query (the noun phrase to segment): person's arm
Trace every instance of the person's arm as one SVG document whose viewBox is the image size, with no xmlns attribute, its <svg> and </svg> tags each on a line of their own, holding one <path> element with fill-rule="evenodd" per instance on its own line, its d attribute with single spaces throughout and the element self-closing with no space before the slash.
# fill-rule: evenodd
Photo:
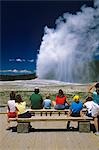
<svg viewBox="0 0 99 150">
<path fill-rule="evenodd" d="M 84 116 L 84 112 L 82 111 L 83 107 L 83 102 L 81 102 L 82 108 L 81 106 L 80 115 L 82 118 Z"/>
<path fill-rule="evenodd" d="M 69 110 L 67 114 L 69 117 L 72 113 L 72 102 L 69 108 Z"/>
<path fill-rule="evenodd" d="M 86 108 L 86 102 L 83 103 L 83 108 Z"/>
<path fill-rule="evenodd" d="M 28 103 L 28 107 L 31 107 L 31 100 L 29 100 Z"/>
<path fill-rule="evenodd" d="M 44 102 L 43 104 L 44 100 L 43 102 L 43 97 L 41 95 L 41 104 L 43 108 L 44 106 Z"/>
<path fill-rule="evenodd" d="M 81 109 L 80 113 L 80 117 L 84 117 L 84 114 Z"/>
<path fill-rule="evenodd" d="M 70 107 L 70 104 L 66 96 L 66 102 Z"/>
<path fill-rule="evenodd" d="M 67 114 L 69 116 L 71 116 L 72 112 L 70 108 Z"/>
<path fill-rule="evenodd" d="M 17 107 L 15 107 L 16 109 L 16 118 L 18 118 L 18 111 Z"/>
<path fill-rule="evenodd" d="M 32 96 L 30 96 L 28 104 L 29 104 L 29 107 L 33 106 L 32 105 L 31 100 L 32 102 L 31 97 Z"/>
<path fill-rule="evenodd" d="M 43 97 L 41 95 L 41 100 L 43 104 Z"/>
<path fill-rule="evenodd" d="M 56 101 L 54 100 L 52 100 L 52 106 L 55 106 L 56 105 Z"/>
<path fill-rule="evenodd" d="M 88 91 L 89 93 L 93 93 L 94 92 L 96 83 L 95 84 L 90 87 L 89 87 Z"/>
<path fill-rule="evenodd" d="M 53 105 L 53 101 L 51 99 L 51 108 Z"/>
<path fill-rule="evenodd" d="M 9 112 L 10 112 L 10 109 L 8 105 L 7 107 Z"/>
</svg>

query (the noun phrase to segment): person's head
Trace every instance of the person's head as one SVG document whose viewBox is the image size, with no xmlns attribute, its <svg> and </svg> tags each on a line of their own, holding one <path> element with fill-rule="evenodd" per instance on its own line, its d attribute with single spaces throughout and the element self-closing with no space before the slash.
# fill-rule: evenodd
<svg viewBox="0 0 99 150">
<path fill-rule="evenodd" d="M 95 86 L 97 94 L 99 95 L 99 82 L 98 83 L 97 82 Z"/>
<path fill-rule="evenodd" d="M 46 97 L 46 99 L 50 99 L 50 94 L 47 94 Z"/>
<path fill-rule="evenodd" d="M 80 97 L 78 96 L 80 95 L 75 95 L 73 98 L 73 99 L 75 102 L 79 102 Z"/>
<path fill-rule="evenodd" d="M 19 103 L 23 102 L 22 98 L 20 94 L 19 94 L 17 95 L 16 96 L 16 102 Z"/>
<path fill-rule="evenodd" d="M 86 102 L 89 101 L 93 101 L 93 98 L 89 96 L 89 97 L 86 98 Z"/>
<path fill-rule="evenodd" d="M 10 100 L 15 100 L 15 92 L 13 91 L 11 91 L 10 96 Z"/>
<path fill-rule="evenodd" d="M 39 88 L 37 87 L 35 87 L 34 92 L 36 94 L 40 93 L 39 92 Z"/>
<path fill-rule="evenodd" d="M 59 89 L 58 94 L 58 96 L 63 96 L 64 94 L 62 89 Z"/>
</svg>

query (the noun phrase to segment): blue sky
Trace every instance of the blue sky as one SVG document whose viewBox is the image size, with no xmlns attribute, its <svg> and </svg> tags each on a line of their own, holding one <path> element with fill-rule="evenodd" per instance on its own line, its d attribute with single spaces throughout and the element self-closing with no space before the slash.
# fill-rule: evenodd
<svg viewBox="0 0 99 150">
<path fill-rule="evenodd" d="M 93 2 L 89 0 L 90 1 L 86 1 L 85 0 L 81 1 L 32 1 L 2 1 L 1 6 L 1 56 L 0 69 L 0 73 L 6 74 L 11 73 L 9 74 L 14 74 L 22 73 L 20 74 L 28 73 L 32 73 L 35 71 L 36 67 L 36 63 L 38 51 L 39 50 L 43 35 L 44 35 L 44 28 L 46 25 L 50 28 L 53 28 L 55 25 L 55 20 L 64 13 L 66 12 L 75 13 L 80 10 L 80 8 L 84 3 L 88 6 L 93 6 Z"/>
</svg>

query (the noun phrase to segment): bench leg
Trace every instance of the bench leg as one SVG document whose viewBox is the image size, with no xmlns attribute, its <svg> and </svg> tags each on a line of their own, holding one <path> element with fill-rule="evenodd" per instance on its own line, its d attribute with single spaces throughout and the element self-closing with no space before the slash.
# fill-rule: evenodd
<svg viewBox="0 0 99 150">
<path fill-rule="evenodd" d="M 69 129 L 70 125 L 70 121 L 68 121 L 67 124 L 67 131 Z"/>
<path fill-rule="evenodd" d="M 98 117 L 98 131 L 99 129 L 99 115 Z"/>
<path fill-rule="evenodd" d="M 17 129 L 17 133 L 28 133 L 29 132 L 30 122 L 24 122 L 26 123 L 22 122 L 18 122 Z"/>
<path fill-rule="evenodd" d="M 79 120 L 78 125 L 79 132 L 90 132 L 90 121 L 80 121 Z"/>
</svg>

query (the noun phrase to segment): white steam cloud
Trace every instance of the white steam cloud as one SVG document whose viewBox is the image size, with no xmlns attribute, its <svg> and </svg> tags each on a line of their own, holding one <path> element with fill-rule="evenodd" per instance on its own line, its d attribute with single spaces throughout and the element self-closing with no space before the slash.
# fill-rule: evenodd
<svg viewBox="0 0 99 150">
<path fill-rule="evenodd" d="M 90 67 L 89 63 L 92 59 L 96 51 L 99 47 L 99 1 L 97 0 L 96 0 L 94 4 L 94 8 L 82 6 L 81 11 L 76 14 L 64 13 L 62 17 L 59 17 L 56 21 L 56 28 L 50 29 L 46 26 L 45 31 L 40 48 L 37 61 L 36 72 L 39 78 L 44 79 L 48 79 L 64 81 L 69 82 L 88 82 L 90 79 L 90 75 L 91 73 L 94 77 L 94 71 L 90 71 L 91 69 L 91 65 Z"/>
</svg>

